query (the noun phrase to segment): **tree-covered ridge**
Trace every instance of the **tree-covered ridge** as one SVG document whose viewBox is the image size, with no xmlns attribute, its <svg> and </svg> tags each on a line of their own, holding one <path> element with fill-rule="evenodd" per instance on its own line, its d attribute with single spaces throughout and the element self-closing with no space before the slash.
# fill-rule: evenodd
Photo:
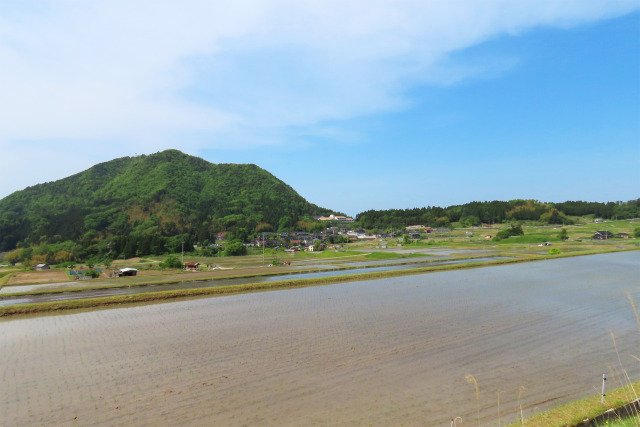
<svg viewBox="0 0 640 427">
<path fill-rule="evenodd" d="M 510 201 L 472 202 L 461 205 L 456 205 L 445 208 L 434 206 L 409 209 L 371 210 L 360 213 L 356 217 L 357 223 L 362 227 L 368 229 L 383 229 L 418 224 L 435 227 L 443 227 L 455 222 L 459 222 L 463 225 L 474 226 L 484 223 L 489 224 L 501 223 L 507 221 L 537 221 L 549 224 L 572 224 L 571 216 L 579 216 L 592 215 L 597 218 L 610 219 L 615 218 L 619 219 L 640 217 L 640 199 L 633 200 L 626 202 L 610 202 L 606 203 L 577 201 L 569 201 L 562 203 L 544 203 L 534 200 L 515 199 Z"/>
<path fill-rule="evenodd" d="M 325 215 L 333 212 L 309 203 L 289 186 L 266 171 L 252 164 L 212 164 L 202 159 L 187 155 L 177 150 L 168 150 L 156 154 L 121 158 L 96 165 L 87 170 L 61 180 L 33 186 L 14 193 L 0 201 L 0 250 L 14 249 L 19 243 L 24 246 L 67 241 L 100 241 L 112 236 L 140 233 L 161 236 L 188 234 L 197 241 L 214 236 L 216 232 L 232 230 L 251 234 L 259 224 L 277 229 L 281 225 L 293 225 L 299 220 L 312 215 Z"/>
</svg>

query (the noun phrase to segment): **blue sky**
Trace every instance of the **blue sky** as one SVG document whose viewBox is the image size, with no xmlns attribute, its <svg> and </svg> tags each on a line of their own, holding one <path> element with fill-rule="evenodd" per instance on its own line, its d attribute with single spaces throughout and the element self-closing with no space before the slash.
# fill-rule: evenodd
<svg viewBox="0 0 640 427">
<path fill-rule="evenodd" d="M 0 198 L 33 184 L 60 179 L 109 159 L 176 148 L 216 163 L 254 163 L 282 179 L 312 203 L 352 215 L 370 209 L 446 206 L 477 200 L 537 199 L 543 201 L 624 201 L 640 197 L 640 2 L 627 0 L 539 1 L 348 1 L 298 2 L 287 0 L 244 1 L 235 3 L 188 0 L 180 2 L 7 2 L 0 5 L 0 186 Z"/>
</svg>

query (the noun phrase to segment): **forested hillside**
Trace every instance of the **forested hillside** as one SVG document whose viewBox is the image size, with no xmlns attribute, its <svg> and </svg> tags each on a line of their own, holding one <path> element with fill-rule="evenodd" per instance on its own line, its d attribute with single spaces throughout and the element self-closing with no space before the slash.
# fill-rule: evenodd
<svg viewBox="0 0 640 427">
<path fill-rule="evenodd" d="M 445 227 L 455 222 L 465 226 L 476 226 L 482 223 L 489 224 L 501 223 L 505 221 L 535 221 L 547 224 L 573 224 L 572 216 L 584 216 L 591 215 L 598 218 L 609 219 L 640 218 L 640 199 L 633 200 L 626 202 L 610 202 L 606 203 L 577 201 L 569 201 L 562 203 L 544 203 L 534 200 L 517 199 L 509 201 L 472 202 L 461 205 L 456 205 L 445 208 L 433 206 L 410 209 L 370 210 L 357 215 L 356 219 L 359 225 L 367 229 L 384 229 L 395 226 L 420 224 L 428 226 Z"/>
<path fill-rule="evenodd" d="M 214 164 L 175 150 L 167 150 L 153 155 L 121 158 L 94 166 L 85 171 L 61 180 L 33 186 L 14 193 L 0 201 L 0 251 L 23 247 L 74 241 L 79 247 L 74 249 L 92 252 L 107 251 L 106 244 L 112 243 L 108 250 L 117 254 L 124 248 L 112 247 L 127 244 L 121 237 L 134 235 L 148 247 L 141 252 L 164 250 L 170 238 L 180 241 L 188 237 L 188 243 L 215 239 L 216 232 L 227 231 L 242 239 L 260 229 L 267 230 L 294 227 L 298 221 L 313 215 L 325 215 L 333 212 L 307 202 L 289 186 L 266 171 L 252 164 Z"/>
</svg>

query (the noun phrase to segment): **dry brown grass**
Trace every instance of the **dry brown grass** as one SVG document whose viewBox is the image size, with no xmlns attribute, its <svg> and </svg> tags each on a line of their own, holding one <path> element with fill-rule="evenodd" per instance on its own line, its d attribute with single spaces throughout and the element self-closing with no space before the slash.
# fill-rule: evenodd
<svg viewBox="0 0 640 427">
<path fill-rule="evenodd" d="M 52 283 L 68 281 L 69 279 L 65 270 L 46 270 L 44 271 L 25 271 L 14 274 L 8 281 L 7 286 L 44 283 Z"/>
</svg>

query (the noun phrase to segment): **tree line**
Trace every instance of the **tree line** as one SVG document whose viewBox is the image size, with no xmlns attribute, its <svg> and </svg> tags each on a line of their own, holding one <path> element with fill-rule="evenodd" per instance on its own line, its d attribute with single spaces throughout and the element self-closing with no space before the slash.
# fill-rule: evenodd
<svg viewBox="0 0 640 427">
<path fill-rule="evenodd" d="M 463 226 L 477 226 L 481 224 L 493 224 L 511 221 L 537 221 L 544 224 L 573 224 L 572 216 L 581 216 L 592 215 L 597 218 L 610 219 L 640 218 L 640 198 L 626 202 L 610 202 L 606 203 L 577 201 L 569 201 L 562 203 L 545 203 L 535 200 L 517 199 L 509 201 L 488 201 L 482 202 L 476 201 L 460 205 L 455 205 L 445 208 L 434 206 L 408 209 L 371 210 L 360 213 L 356 217 L 357 224 L 363 228 L 373 230 L 385 230 L 419 224 L 431 227 L 446 227 L 455 222 Z"/>
</svg>

